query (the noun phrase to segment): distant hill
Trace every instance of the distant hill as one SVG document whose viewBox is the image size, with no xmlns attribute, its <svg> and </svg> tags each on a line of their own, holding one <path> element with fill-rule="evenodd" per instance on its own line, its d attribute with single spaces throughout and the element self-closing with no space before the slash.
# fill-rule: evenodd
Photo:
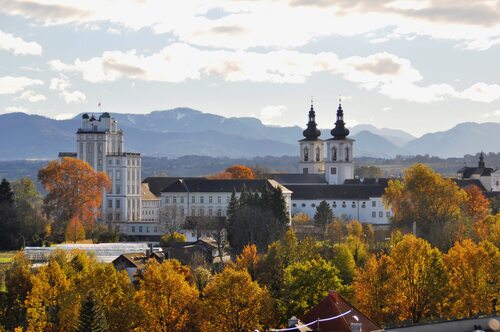
<svg viewBox="0 0 500 332">
<path fill-rule="evenodd" d="M 468 154 L 475 154 L 481 151 L 490 152 L 500 152 L 500 123 L 462 123 L 446 131 L 426 134 L 419 138 L 409 142 L 404 147 L 414 154 L 428 154 L 446 158 L 449 157 L 459 157 Z"/>
<path fill-rule="evenodd" d="M 266 126 L 259 119 L 247 117 L 237 118 L 228 118 L 187 108 L 177 108 L 172 110 L 157 111 L 147 114 L 112 114 L 118 121 L 120 126 L 126 133 L 125 144 L 128 151 L 140 152 L 144 155 L 174 157 L 189 155 L 238 158 L 252 158 L 256 156 L 296 156 L 298 152 L 297 141 L 302 138 L 302 128 L 297 126 L 287 127 Z M 408 155 L 425 154 L 443 157 L 460 156 L 477 153 L 481 149 L 486 152 L 500 152 L 500 123 L 463 123 L 445 132 L 432 133 L 416 138 L 403 131 L 385 128 L 380 129 L 370 125 L 359 125 L 352 128 L 350 137 L 356 139 L 355 157 L 376 157 L 391 158 L 397 155 Z M 41 116 L 21 113 L 0 114 L 0 160 L 37 159 L 54 159 L 60 151 L 76 151 L 75 131 L 81 126 L 81 115 L 69 120 L 58 121 Z M 326 139 L 330 138 L 329 129 L 323 129 L 321 138 Z"/>
<path fill-rule="evenodd" d="M 393 158 L 397 155 L 405 155 L 410 154 L 405 149 L 401 147 L 396 145 L 386 138 L 375 134 L 369 131 L 364 130 L 355 134 L 351 138 L 356 140 L 354 147 L 354 153 L 359 156 L 372 157 L 386 158 L 388 159 Z"/>
</svg>

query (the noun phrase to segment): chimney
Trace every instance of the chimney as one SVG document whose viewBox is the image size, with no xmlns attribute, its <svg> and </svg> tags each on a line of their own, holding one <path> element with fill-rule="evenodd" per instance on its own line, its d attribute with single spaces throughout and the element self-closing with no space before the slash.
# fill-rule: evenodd
<svg viewBox="0 0 500 332">
<path fill-rule="evenodd" d="M 350 323 L 351 332 L 362 332 L 362 323 L 357 322 L 355 323 Z"/>
</svg>

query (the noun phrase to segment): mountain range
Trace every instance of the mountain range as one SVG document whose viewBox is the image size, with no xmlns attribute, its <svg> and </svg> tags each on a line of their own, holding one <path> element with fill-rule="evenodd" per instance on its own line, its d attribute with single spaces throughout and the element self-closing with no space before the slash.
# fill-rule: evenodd
<svg viewBox="0 0 500 332">
<path fill-rule="evenodd" d="M 176 157 L 187 155 L 225 156 L 234 158 L 264 156 L 298 155 L 297 141 L 302 138 L 302 128 L 297 126 L 281 127 L 264 125 L 259 119 L 248 117 L 234 117 L 228 118 L 187 108 L 177 108 L 172 110 L 156 111 L 146 114 L 112 114 L 125 132 L 126 151 L 140 152 L 144 155 Z M 446 131 L 426 134 L 419 139 L 401 130 L 385 128 L 377 128 L 369 124 L 358 125 L 350 129 L 351 133 L 350 137 L 357 140 L 354 151 L 356 156 L 391 158 L 397 155 L 406 155 L 427 154 L 442 157 L 460 157 L 466 154 L 474 154 L 481 150 L 488 152 L 500 152 L 500 123 L 462 123 Z M 75 131 L 81 126 L 81 115 L 69 120 L 56 120 L 40 116 L 21 113 L 7 113 L 0 116 L 0 160 L 31 159 L 54 159 L 60 151 L 75 151 L 76 145 Z M 329 129 L 322 129 L 322 138 L 329 138 Z"/>
</svg>

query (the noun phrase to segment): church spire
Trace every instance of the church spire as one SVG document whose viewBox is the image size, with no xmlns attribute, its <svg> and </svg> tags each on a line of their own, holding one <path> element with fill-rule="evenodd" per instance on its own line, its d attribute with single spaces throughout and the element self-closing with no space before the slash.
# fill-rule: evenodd
<svg viewBox="0 0 500 332">
<path fill-rule="evenodd" d="M 304 136 L 306 140 L 316 140 L 321 134 L 320 130 L 318 129 L 317 128 L 317 124 L 315 120 L 315 113 L 313 105 L 313 101 L 311 97 L 311 105 L 308 117 L 309 120 L 307 124 L 307 128 L 303 131 L 303 136 Z"/>
<path fill-rule="evenodd" d="M 485 168 L 484 155 L 482 150 L 479 157 L 478 167 L 483 168 Z"/>
<path fill-rule="evenodd" d="M 345 139 L 349 134 L 349 130 L 345 127 L 345 123 L 343 119 L 344 115 L 341 103 L 341 99 L 339 97 L 339 105 L 337 111 L 337 119 L 335 123 L 335 127 L 330 132 L 334 139 L 341 140 Z"/>
</svg>

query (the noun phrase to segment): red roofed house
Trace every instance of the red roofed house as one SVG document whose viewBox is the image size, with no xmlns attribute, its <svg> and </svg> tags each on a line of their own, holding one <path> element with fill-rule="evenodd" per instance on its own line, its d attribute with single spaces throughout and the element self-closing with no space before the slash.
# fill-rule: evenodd
<svg viewBox="0 0 500 332">
<path fill-rule="evenodd" d="M 324 299 L 301 318 L 301 321 L 305 324 L 316 321 L 315 320 L 328 318 L 340 315 L 351 310 L 348 314 L 336 319 L 315 323 L 309 326 L 312 331 L 331 332 L 365 332 L 382 330 L 379 326 L 357 309 L 339 294 L 335 291 L 331 291 Z"/>
</svg>

